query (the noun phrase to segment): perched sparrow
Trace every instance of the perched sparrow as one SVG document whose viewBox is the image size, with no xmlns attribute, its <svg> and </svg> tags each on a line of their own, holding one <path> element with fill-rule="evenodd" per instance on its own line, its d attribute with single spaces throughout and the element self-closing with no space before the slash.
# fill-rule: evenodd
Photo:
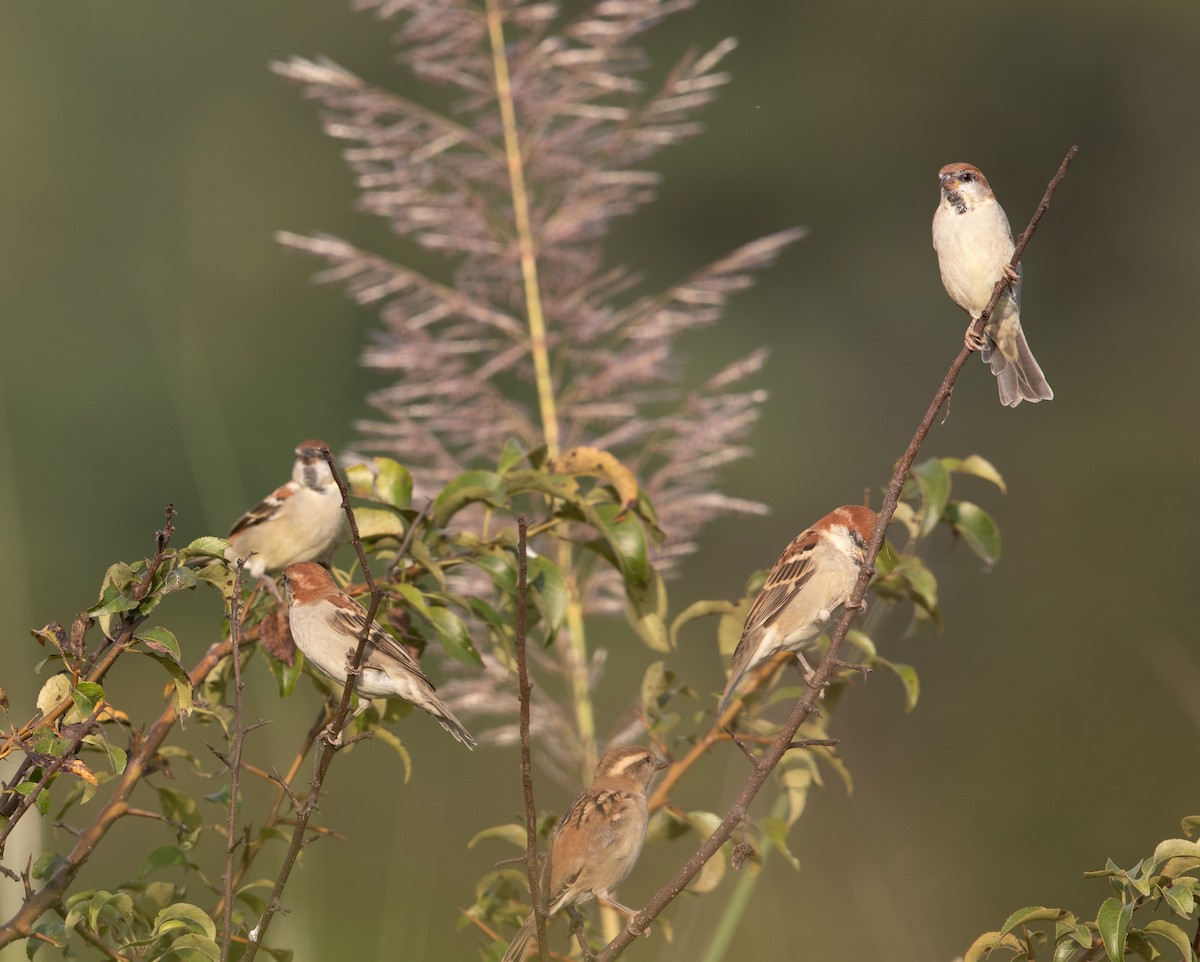
<svg viewBox="0 0 1200 962">
<path fill-rule="evenodd" d="M 341 503 L 341 496 L 323 453 L 328 448 L 321 440 L 308 440 L 297 446 L 291 481 L 277 489 L 235 523 L 229 536 L 231 547 L 227 553 L 228 560 L 246 559 L 245 570 L 256 578 L 298 562 L 316 560 L 330 554 L 340 541 L 345 540 L 348 527 Z"/>
<path fill-rule="evenodd" d="M 647 789 L 654 774 L 668 764 L 646 748 L 626 746 L 611 749 L 599 760 L 591 786 L 574 801 L 555 827 L 547 869 L 549 883 L 546 889 L 546 916 L 593 899 L 629 918 L 635 913 L 612 898 L 612 890 L 628 875 L 640 855 L 648 824 Z M 532 912 L 513 938 L 502 962 L 520 962 L 533 936 L 535 920 Z"/>
<path fill-rule="evenodd" d="M 290 564 L 284 571 L 283 577 L 288 599 L 290 627 L 293 639 L 308 661 L 339 684 L 345 684 L 349 657 L 356 648 L 366 620 L 366 610 L 336 586 L 328 572 L 315 562 Z M 450 734 L 469 748 L 474 749 L 475 740 L 435 693 L 435 689 L 418 664 L 395 639 L 376 624 L 372 623 L 355 689 L 359 694 L 359 704 L 347 724 L 369 707 L 369 699 L 377 697 L 400 697 L 429 713 Z M 332 739 L 336 742 L 341 738 L 338 732 Z"/>
<path fill-rule="evenodd" d="M 837 508 L 796 537 L 774 564 L 753 603 L 741 638 L 733 656 L 730 676 L 718 709 L 718 716 L 723 714 L 745 674 L 757 665 L 784 650 L 797 653 L 821 634 L 850 596 L 864 561 L 866 548 L 879 516 L 867 507 L 848 505 Z"/>
<path fill-rule="evenodd" d="M 972 324 L 981 315 L 1002 275 L 1012 282 L 1000 299 L 988 321 L 983 339 L 973 339 L 969 327 L 965 343 L 973 350 L 979 350 L 997 380 L 1001 403 L 1013 407 L 1023 400 L 1036 401 L 1053 398 L 1053 393 L 1029 348 L 1020 323 L 1020 267 L 1014 270 L 1009 263 L 1015 250 L 1009 222 L 982 172 L 970 164 L 954 163 L 940 169 L 941 200 L 933 216 L 932 235 L 943 284 L 951 299 L 971 316 Z"/>
</svg>

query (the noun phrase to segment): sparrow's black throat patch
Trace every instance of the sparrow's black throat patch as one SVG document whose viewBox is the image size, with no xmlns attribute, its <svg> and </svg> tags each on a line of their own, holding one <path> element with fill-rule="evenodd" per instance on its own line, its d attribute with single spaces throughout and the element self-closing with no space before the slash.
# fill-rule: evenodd
<svg viewBox="0 0 1200 962">
<path fill-rule="evenodd" d="M 963 214 L 967 212 L 968 207 L 961 193 L 957 191 L 946 191 L 946 199 L 954 208 L 958 214 Z"/>
</svg>

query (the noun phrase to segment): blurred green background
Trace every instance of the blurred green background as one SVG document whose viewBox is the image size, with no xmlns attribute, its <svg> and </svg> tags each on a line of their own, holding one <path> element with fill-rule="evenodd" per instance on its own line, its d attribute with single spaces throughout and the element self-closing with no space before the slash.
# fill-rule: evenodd
<svg viewBox="0 0 1200 962">
<path fill-rule="evenodd" d="M 902 640 L 900 623 L 876 631 L 886 654 L 920 669 L 921 704 L 906 717 L 897 684 L 879 675 L 843 703 L 836 726 L 856 788 L 817 791 L 792 838 L 801 873 L 773 859 L 729 958 L 948 960 L 1022 904 L 1047 904 L 1094 912 L 1108 889 L 1080 876 L 1110 857 L 1128 866 L 1200 808 L 1196 760 L 1200 699 L 1196 622 L 1198 455 L 1195 278 L 1200 275 L 1199 5 L 1195 1 L 811 4 L 711 2 L 668 21 L 647 39 L 658 64 L 732 34 L 741 42 L 726 63 L 735 79 L 705 116 L 706 133 L 655 158 L 666 179 L 658 202 L 616 230 L 608 249 L 663 285 L 751 238 L 799 223 L 812 230 L 716 327 L 689 341 L 695 383 L 737 354 L 767 343 L 769 401 L 753 440 L 758 455 L 728 471 L 726 491 L 772 505 L 770 517 L 713 523 L 672 593 L 674 611 L 698 597 L 737 597 L 750 570 L 768 565 L 795 532 L 833 506 L 882 487 L 961 340 L 964 318 L 942 291 L 928 237 L 940 165 L 961 159 L 982 167 L 1019 231 L 1069 145 L 1082 151 L 1025 258 L 1024 324 L 1057 399 L 1006 411 L 984 366 L 972 359 L 925 453 L 988 456 L 1005 475 L 1010 493 L 963 484 L 1003 525 L 1003 559 L 989 575 L 967 551 L 937 540 L 929 563 L 940 578 L 946 629 Z M 0 587 L 6 688 L 17 720 L 32 711 L 38 650 L 27 631 L 90 605 L 108 563 L 145 556 L 168 500 L 178 506 L 180 539 L 224 531 L 247 505 L 285 479 L 295 442 L 314 435 L 344 446 L 379 379 L 355 365 L 375 318 L 309 278 L 318 263 L 274 244 L 274 230 L 324 230 L 399 257 L 384 226 L 353 211 L 353 183 L 309 102 L 267 70 L 270 60 L 324 54 L 364 77 L 403 90 L 409 79 L 392 61 L 388 26 L 335 0 L 7 4 L 0 14 L 0 318 Z M 416 763 L 409 785 L 389 748 L 369 743 L 337 761 L 322 818 L 348 836 L 308 851 L 277 933 L 305 961 L 330 958 L 475 959 L 475 933 L 455 931 L 456 908 L 473 902 L 473 881 L 510 850 L 463 847 L 474 832 L 520 811 L 514 751 L 459 752 L 436 727 L 415 716 L 399 727 Z M 282 706 L 257 662 L 253 711 L 276 720 L 251 745 L 261 763 L 284 766 L 318 702 L 308 685 Z M 680 899 L 669 911 L 677 940 L 639 942 L 628 959 L 695 958 L 733 881 L 712 896 Z M 614 623 L 600 721 L 614 725 L 650 655 Z M 728 751 L 683 785 L 678 804 L 724 810 L 745 773 L 744 759 Z M 216 596 L 175 600 L 163 617 L 195 656 L 212 640 Z M 621 895 L 637 906 L 693 849 L 691 840 L 649 848 Z M 710 691 L 723 680 L 711 643 L 699 640 L 679 653 L 678 670 Z M 146 824 L 114 833 L 107 856 L 157 830 Z M 568 792 L 543 780 L 540 803 L 561 808 Z M 144 686 L 156 698 L 161 679 L 147 670 Z"/>
</svg>

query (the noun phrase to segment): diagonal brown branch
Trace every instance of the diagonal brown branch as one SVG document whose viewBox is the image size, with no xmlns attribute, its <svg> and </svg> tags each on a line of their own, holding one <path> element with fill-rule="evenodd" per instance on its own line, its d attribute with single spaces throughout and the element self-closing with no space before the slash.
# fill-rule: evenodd
<svg viewBox="0 0 1200 962">
<path fill-rule="evenodd" d="M 874 571 L 874 565 L 909 471 L 941 408 L 950 397 L 955 381 L 971 352 L 964 346 L 952 363 L 903 455 L 895 467 L 866 555 L 866 560 L 844 612 L 831 635 L 829 647 L 787 721 L 771 744 L 763 753 L 734 804 L 713 833 L 644 908 L 630 919 L 627 925 L 596 957 L 596 962 L 612 962 L 683 891 L 708 860 L 712 858 L 746 816 L 749 806 L 771 773 L 788 750 L 797 731 L 811 714 L 815 701 L 837 664 L 839 650 L 852 623 L 863 606 L 863 598 Z M 1011 262 L 1014 268 L 1078 150 L 1074 145 L 1068 152 L 1018 243 Z M 997 285 L 988 306 L 977 322 L 976 329 L 980 332 L 1009 282 L 1003 277 Z"/>
</svg>

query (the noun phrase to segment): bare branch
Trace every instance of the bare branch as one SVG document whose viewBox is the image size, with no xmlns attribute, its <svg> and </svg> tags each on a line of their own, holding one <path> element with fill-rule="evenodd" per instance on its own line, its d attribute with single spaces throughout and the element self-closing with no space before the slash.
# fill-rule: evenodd
<svg viewBox="0 0 1200 962">
<path fill-rule="evenodd" d="M 232 758 L 228 764 L 230 772 L 230 791 L 225 864 L 223 875 L 223 934 L 221 946 L 221 962 L 227 962 L 232 938 L 234 862 L 238 844 L 236 824 L 240 774 L 246 730 L 244 723 L 244 683 L 242 678 L 240 661 L 241 597 L 244 559 L 238 558 L 235 564 L 233 585 L 229 606 L 230 639 L 234 690 L 234 732 Z"/>
<path fill-rule="evenodd" d="M 531 689 L 526 662 L 527 591 L 527 549 L 528 519 L 523 515 L 518 515 L 518 558 L 517 613 L 515 641 L 520 707 L 520 721 L 521 771 L 523 788 L 527 839 L 525 862 L 529 881 L 538 952 L 542 962 L 546 961 L 546 920 L 542 909 L 537 852 L 537 820 L 534 800 L 529 738 Z"/>
</svg>

